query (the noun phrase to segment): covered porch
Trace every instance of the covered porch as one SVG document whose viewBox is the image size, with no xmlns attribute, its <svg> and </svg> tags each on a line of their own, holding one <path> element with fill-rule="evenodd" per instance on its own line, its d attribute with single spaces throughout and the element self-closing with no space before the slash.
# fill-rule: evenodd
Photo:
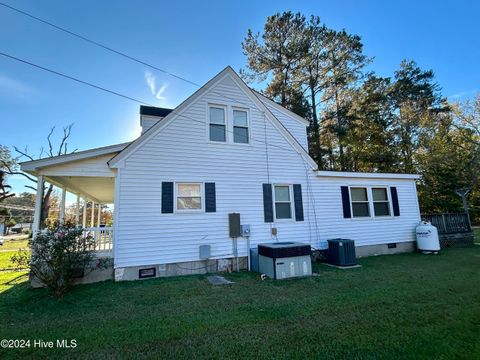
<svg viewBox="0 0 480 360">
<path fill-rule="evenodd" d="M 41 220 L 42 202 L 47 183 L 59 188 L 58 219 L 60 223 L 71 222 L 85 230 L 84 234 L 93 236 L 95 240 L 95 250 L 99 257 L 113 257 L 114 241 L 114 231 L 115 211 L 113 211 L 112 218 L 107 220 L 104 210 L 106 206 L 115 210 L 115 186 L 116 170 L 110 169 L 107 162 L 127 145 L 121 144 L 81 152 L 22 163 L 21 169 L 30 174 L 37 177 L 37 190 L 33 226 L 32 230 L 34 235 L 42 228 Z M 67 202 L 71 203 L 68 207 Z"/>
</svg>

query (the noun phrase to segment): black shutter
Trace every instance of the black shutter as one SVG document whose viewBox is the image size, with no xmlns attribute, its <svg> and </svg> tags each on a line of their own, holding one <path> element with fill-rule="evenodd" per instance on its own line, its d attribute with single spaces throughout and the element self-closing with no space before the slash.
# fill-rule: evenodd
<svg viewBox="0 0 480 360">
<path fill-rule="evenodd" d="M 346 218 L 351 218 L 350 198 L 348 186 L 341 186 L 342 201 L 343 209 L 343 217 Z"/>
<path fill-rule="evenodd" d="M 173 213 L 174 191 L 174 186 L 173 182 L 162 182 L 162 191 L 161 200 L 162 198 L 161 211 L 163 213 Z"/>
<path fill-rule="evenodd" d="M 215 183 L 205 183 L 205 211 L 208 212 L 216 212 L 216 192 Z"/>
<path fill-rule="evenodd" d="M 263 184 L 263 194 L 264 216 L 264 222 L 269 223 L 273 222 L 273 208 L 272 189 L 272 185 L 270 184 Z"/>
<path fill-rule="evenodd" d="M 390 187 L 392 202 L 394 216 L 400 216 L 400 212 L 399 205 L 397 189 L 396 187 Z"/>
<path fill-rule="evenodd" d="M 298 221 L 304 221 L 303 203 L 302 196 L 302 191 L 301 184 L 294 184 L 293 187 L 294 204 L 295 208 L 295 220 Z"/>
</svg>

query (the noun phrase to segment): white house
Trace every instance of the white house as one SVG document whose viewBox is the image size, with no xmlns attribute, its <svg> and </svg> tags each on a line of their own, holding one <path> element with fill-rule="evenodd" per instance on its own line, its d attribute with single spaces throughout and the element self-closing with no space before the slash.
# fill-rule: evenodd
<svg viewBox="0 0 480 360">
<path fill-rule="evenodd" d="M 45 180 L 94 204 L 110 203 L 114 206 L 114 228 L 96 228 L 93 214 L 89 222 L 99 239 L 99 250 L 113 257 L 116 280 L 137 279 L 141 269 L 147 269 L 144 274 L 156 276 L 211 271 L 230 266 L 236 254 L 243 261 L 248 253 L 247 239 L 241 237 L 235 241 L 229 238 L 228 213 L 239 213 L 243 224 L 250 225 L 250 247 L 260 243 L 280 241 L 298 241 L 310 244 L 315 249 L 325 249 L 330 238 L 347 238 L 355 240 L 358 255 L 379 254 L 413 250 L 415 228 L 420 219 L 415 180 L 417 175 L 317 171 L 316 165 L 307 152 L 307 121 L 249 88 L 231 68 L 227 67 L 173 110 L 141 106 L 140 113 L 142 135 L 131 143 L 109 146 L 66 155 L 22 163 L 22 170 L 38 177 L 38 192 L 40 196 Z M 201 245 L 209 245 L 210 253 L 207 260 L 200 256 Z M 40 205 L 37 200 L 34 228 L 38 229 Z M 84 228 L 89 225 L 83 215 Z"/>
</svg>

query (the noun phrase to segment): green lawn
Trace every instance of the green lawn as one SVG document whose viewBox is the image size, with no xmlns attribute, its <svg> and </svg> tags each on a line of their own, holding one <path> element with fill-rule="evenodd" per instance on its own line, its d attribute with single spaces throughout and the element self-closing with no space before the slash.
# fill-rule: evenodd
<svg viewBox="0 0 480 360">
<path fill-rule="evenodd" d="M 4 244 L 0 247 L 0 251 L 15 251 L 21 248 L 23 249 L 27 249 L 28 247 L 28 239 L 25 235 L 25 237 L 21 237 L 17 239 L 13 240 L 5 240 Z"/>
<path fill-rule="evenodd" d="M 475 238 L 474 241 L 475 243 L 480 244 L 480 228 L 475 228 L 477 229 L 474 229 Z"/>
<path fill-rule="evenodd" d="M 29 290 L 25 282 L 4 288 L 0 296 L 0 339 L 76 339 L 78 346 L 74 349 L 32 349 L 0 350 L 0 358 L 29 357 L 62 358 L 185 358 L 306 359 L 365 359 L 393 358 L 398 359 L 480 359 L 480 246 L 468 248 L 448 249 L 437 255 L 404 254 L 361 259 L 362 268 L 340 270 L 316 264 L 319 276 L 304 279 L 280 281 L 261 281 L 256 274 L 242 273 L 225 275 L 236 284 L 225 287 L 213 287 L 208 284 L 205 276 L 192 276 L 117 283 L 109 282 L 78 286 L 64 298 L 58 301 L 51 298 L 45 290 Z"/>
</svg>

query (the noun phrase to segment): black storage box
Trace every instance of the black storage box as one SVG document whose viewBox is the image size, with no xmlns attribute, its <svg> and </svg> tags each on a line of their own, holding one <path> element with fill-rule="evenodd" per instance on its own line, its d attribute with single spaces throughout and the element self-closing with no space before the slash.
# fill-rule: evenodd
<svg viewBox="0 0 480 360">
<path fill-rule="evenodd" d="M 328 241 L 328 262 L 331 264 L 341 266 L 352 266 L 357 264 L 355 250 L 355 245 L 353 240 L 347 239 L 332 239 Z"/>
</svg>

